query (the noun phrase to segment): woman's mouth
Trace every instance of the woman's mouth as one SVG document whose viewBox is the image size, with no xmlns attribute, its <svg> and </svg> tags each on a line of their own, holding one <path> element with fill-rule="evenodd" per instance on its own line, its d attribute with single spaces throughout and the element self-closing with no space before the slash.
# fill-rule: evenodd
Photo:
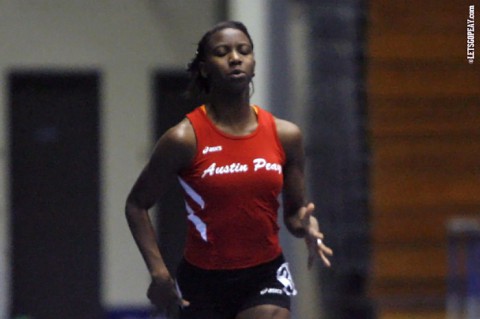
<svg viewBox="0 0 480 319">
<path fill-rule="evenodd" d="M 229 77 L 234 78 L 242 78 L 246 77 L 246 75 L 243 71 L 239 70 L 233 70 L 233 71 L 229 73 Z"/>
</svg>

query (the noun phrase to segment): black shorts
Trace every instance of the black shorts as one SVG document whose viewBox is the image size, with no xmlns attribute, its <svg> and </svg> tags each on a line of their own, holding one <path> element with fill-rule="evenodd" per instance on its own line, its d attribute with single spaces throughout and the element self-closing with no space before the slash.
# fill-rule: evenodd
<svg viewBox="0 0 480 319">
<path fill-rule="evenodd" d="M 268 304 L 290 309 L 290 299 L 296 292 L 288 266 L 284 259 L 283 254 L 270 262 L 249 268 L 236 270 L 207 270 L 196 267 L 184 260 L 180 264 L 177 271 L 177 281 L 179 290 L 183 298 L 190 302 L 190 306 L 180 309 L 180 319 L 225 319 L 234 318 L 240 311 L 259 305 Z"/>
</svg>

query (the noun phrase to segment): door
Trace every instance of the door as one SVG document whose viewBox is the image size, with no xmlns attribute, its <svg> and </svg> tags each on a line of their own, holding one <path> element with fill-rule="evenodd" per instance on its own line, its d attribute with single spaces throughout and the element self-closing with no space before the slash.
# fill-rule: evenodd
<svg viewBox="0 0 480 319">
<path fill-rule="evenodd" d="M 13 246 L 12 253 L 12 317 L 24 315 L 36 319 L 67 318 L 73 319 L 100 318 L 101 312 L 99 299 L 100 283 L 99 165 L 99 77 L 98 73 L 14 72 L 9 77 L 10 147 L 11 233 Z"/>
</svg>

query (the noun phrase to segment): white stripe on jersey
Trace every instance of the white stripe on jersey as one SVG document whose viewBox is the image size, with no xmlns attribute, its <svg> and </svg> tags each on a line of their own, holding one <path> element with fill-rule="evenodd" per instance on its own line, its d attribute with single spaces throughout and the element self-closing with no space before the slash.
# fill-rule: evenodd
<svg viewBox="0 0 480 319">
<path fill-rule="evenodd" d="M 186 203 L 185 202 L 186 209 L 188 213 L 188 219 L 192 222 L 204 241 L 207 241 L 207 229 L 206 225 L 198 216 L 194 214 L 194 212 L 190 206 Z"/>
<path fill-rule="evenodd" d="M 207 241 L 207 227 L 205 223 L 196 215 L 195 215 L 194 211 L 185 200 L 185 205 L 188 215 L 188 219 L 192 222 L 204 241 Z M 181 185 L 189 197 L 193 200 L 203 209 L 205 205 L 203 198 L 196 192 L 184 181 L 179 176 L 179 180 Z"/>
<path fill-rule="evenodd" d="M 178 177 L 179 180 L 181 185 L 185 191 L 193 201 L 194 200 L 203 210 L 205 205 L 203 198 L 192 188 L 185 182 L 182 178 Z"/>
</svg>

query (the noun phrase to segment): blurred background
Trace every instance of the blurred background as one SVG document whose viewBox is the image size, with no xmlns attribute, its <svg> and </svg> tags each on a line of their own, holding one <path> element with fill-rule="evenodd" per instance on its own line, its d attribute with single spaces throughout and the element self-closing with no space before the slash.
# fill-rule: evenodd
<svg viewBox="0 0 480 319">
<path fill-rule="evenodd" d="M 216 22 L 227 19 L 244 21 L 254 40 L 257 65 L 253 101 L 281 117 L 299 124 L 306 138 L 308 196 L 314 203 L 327 242 L 335 251 L 331 270 L 318 265 L 307 271 L 305 244 L 282 231 L 282 243 L 300 294 L 293 300 L 292 319 L 315 319 L 480 318 L 480 104 L 480 61 L 467 61 L 467 22 L 479 14 L 480 3 L 461 0 L 385 1 L 361 0 L 0 0 L 0 318 L 47 319 L 148 318 L 150 309 L 145 294 L 150 279 L 123 217 L 126 195 L 147 160 L 157 137 L 196 104 L 182 97 L 188 79 L 185 70 L 202 35 Z M 183 206 L 174 188 L 152 213 L 157 224 L 161 245 L 172 272 L 181 254 L 185 224 Z"/>
</svg>

